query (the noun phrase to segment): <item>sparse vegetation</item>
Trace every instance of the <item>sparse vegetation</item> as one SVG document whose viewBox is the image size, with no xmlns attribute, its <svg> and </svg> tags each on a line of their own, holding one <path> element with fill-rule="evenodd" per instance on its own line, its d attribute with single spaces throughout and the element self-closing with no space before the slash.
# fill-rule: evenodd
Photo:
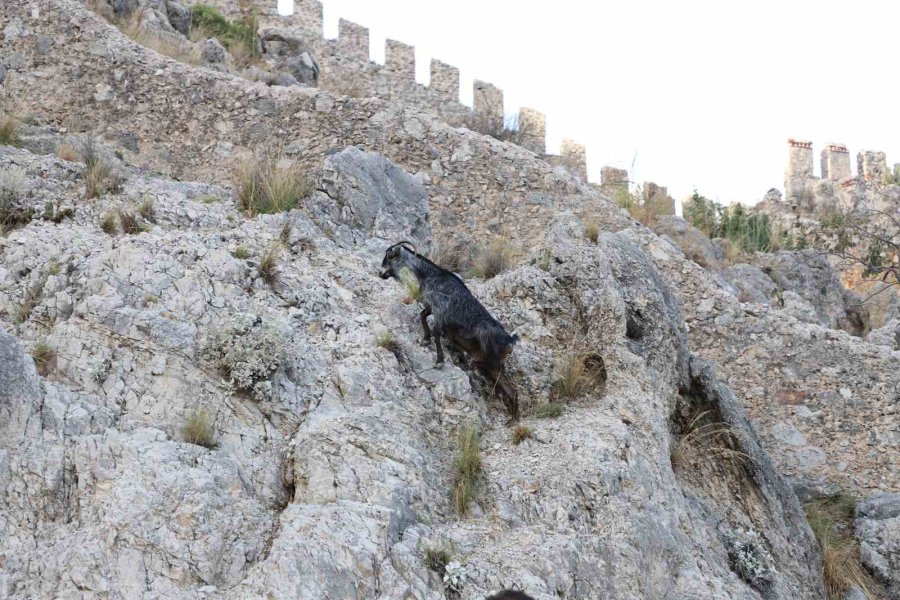
<svg viewBox="0 0 900 600">
<path fill-rule="evenodd" d="M 400 344 L 390 330 L 384 330 L 376 336 L 376 345 L 381 348 L 385 349 L 395 354 L 401 350 Z"/>
<path fill-rule="evenodd" d="M 642 186 L 637 186 L 632 193 L 626 188 L 617 188 L 614 194 L 614 200 L 618 206 L 627 210 L 632 218 L 649 227 L 655 226 L 658 216 L 672 213 L 671 200 L 664 194 L 658 193 L 651 196 L 647 194 Z"/>
<path fill-rule="evenodd" d="M 73 207 L 67 207 L 63 208 L 59 206 L 58 201 L 56 205 L 50 201 L 45 203 L 44 211 L 42 215 L 43 219 L 57 224 L 61 222 L 66 218 L 72 217 L 75 212 Z"/>
<path fill-rule="evenodd" d="M 510 242 L 503 238 L 497 238 L 478 253 L 472 263 L 470 271 L 471 276 L 487 279 L 492 278 L 509 269 L 514 266 L 515 260 L 515 253 Z"/>
<path fill-rule="evenodd" d="M 18 324 L 23 323 L 29 319 L 34 309 L 37 305 L 40 299 L 40 291 L 36 291 L 35 287 L 27 290 L 22 300 L 16 310 L 14 316 L 14 321 Z"/>
<path fill-rule="evenodd" d="M 435 572 L 442 577 L 445 573 L 446 567 L 452 560 L 452 555 L 445 547 L 426 547 L 424 553 L 424 563 L 427 568 Z"/>
<path fill-rule="evenodd" d="M 139 221 L 135 215 L 127 209 L 120 208 L 116 210 L 116 215 L 122 232 L 126 234 L 137 234 L 146 231 L 146 227 L 141 223 Z"/>
<path fill-rule="evenodd" d="M 70 144 L 62 143 L 56 146 L 56 154 L 59 159 L 67 161 L 74 162 L 80 160 L 80 155 L 76 148 Z"/>
<path fill-rule="evenodd" d="M 470 245 L 461 240 L 453 240 L 445 238 L 435 238 L 432 250 L 430 254 L 430 259 L 435 263 L 444 268 L 458 273 L 467 271 L 471 262 Z"/>
<path fill-rule="evenodd" d="M 768 549 L 765 539 L 755 529 L 737 528 L 726 535 L 725 540 L 729 558 L 730 567 L 745 581 L 760 591 L 766 592 L 770 589 L 776 570 L 774 566 L 775 560 Z"/>
<path fill-rule="evenodd" d="M 274 286 L 278 280 L 278 262 L 280 251 L 280 247 L 276 244 L 272 244 L 263 254 L 260 258 L 260 261 L 257 270 L 261 278 L 270 286 Z"/>
<path fill-rule="evenodd" d="M 598 239 L 600 230 L 599 225 L 596 221 L 590 220 L 585 223 L 584 228 L 584 234 L 587 239 L 592 242 L 596 243 Z"/>
<path fill-rule="evenodd" d="M 138 214 L 149 223 L 156 223 L 156 213 L 155 204 L 153 198 L 149 196 L 146 196 L 138 207 Z"/>
<path fill-rule="evenodd" d="M 858 586 L 870 598 L 875 598 L 875 582 L 870 574 L 860 562 L 859 543 L 853 533 L 853 524 L 855 516 L 855 500 L 847 494 L 839 494 L 810 502 L 806 507 L 807 520 L 820 546 L 823 562 L 824 576 L 828 600 L 841 600 L 852 586 Z"/>
<path fill-rule="evenodd" d="M 216 447 L 215 432 L 212 419 L 205 409 L 200 408 L 187 414 L 182 429 L 182 437 L 184 442 L 201 446 L 211 449 Z"/>
<path fill-rule="evenodd" d="M 404 267 L 400 272 L 399 277 L 402 284 L 408 295 L 403 300 L 404 304 L 409 304 L 420 301 L 422 297 L 422 291 L 418 280 L 414 274 L 408 269 Z"/>
<path fill-rule="evenodd" d="M 518 445 L 522 442 L 527 439 L 531 439 L 534 432 L 532 428 L 526 425 L 518 425 L 513 429 L 512 436 L 513 444 Z"/>
<path fill-rule="evenodd" d="M 84 143 L 81 152 L 81 156 L 85 166 L 83 175 L 85 184 L 87 198 L 96 198 L 104 193 L 117 191 L 121 185 L 122 180 L 110 162 L 102 156 L 94 138 L 89 136 Z"/>
<path fill-rule="evenodd" d="M 298 206 L 301 200 L 312 192 L 312 185 L 297 169 L 277 167 L 275 159 L 274 158 L 246 160 L 239 168 L 236 177 L 236 185 L 239 205 L 248 215 L 269 214 L 288 211 Z"/>
<path fill-rule="evenodd" d="M 202 352 L 203 358 L 215 366 L 229 383 L 239 390 L 251 393 L 258 398 L 265 398 L 269 392 L 268 378 L 278 367 L 282 360 L 285 344 L 282 336 L 278 330 L 258 321 L 253 315 L 237 314 L 230 323 L 206 339 Z"/>
<path fill-rule="evenodd" d="M 26 178 L 26 174 L 24 170 L 18 167 L 8 167 L 0 173 L 0 233 L 4 233 L 16 227 L 27 224 L 31 219 L 31 212 L 25 207 L 19 205 L 22 198 L 22 192 Z"/>
<path fill-rule="evenodd" d="M 498 140 L 517 144 L 521 144 L 528 140 L 530 133 L 526 124 L 520 122 L 518 114 L 507 116 L 501 119 L 494 118 L 490 115 L 473 111 L 465 122 L 465 126 L 472 131 L 493 137 Z"/>
<path fill-rule="evenodd" d="M 144 13 L 141 9 L 124 15 L 116 15 L 105 2 L 98 0 L 91 0 L 88 5 L 99 14 L 138 44 L 180 62 L 188 64 L 199 64 L 201 60 L 201 51 L 186 40 L 179 39 L 176 35 L 160 35 L 151 28 L 143 27 Z"/>
<path fill-rule="evenodd" d="M 453 499 L 456 512 L 461 515 L 467 514 L 470 506 L 476 497 L 478 480 L 481 473 L 482 463 L 479 445 L 480 441 L 480 435 L 478 429 L 472 425 L 464 425 L 459 429 L 458 440 L 459 447 L 454 460 L 454 478 Z"/>
<path fill-rule="evenodd" d="M 286 246 L 290 246 L 290 239 L 293 227 L 293 222 L 289 219 L 285 219 L 282 225 L 282 227 L 279 233 L 279 238 L 282 244 Z"/>
<path fill-rule="evenodd" d="M 557 367 L 557 377 L 554 383 L 554 393 L 557 398 L 575 399 L 587 394 L 602 391 L 606 381 L 606 371 L 604 362 L 599 355 L 586 353 L 574 353 L 564 358 Z"/>
<path fill-rule="evenodd" d="M 242 245 L 238 245 L 235 249 L 233 253 L 232 253 L 235 258 L 242 259 L 246 259 L 249 255 L 249 251 L 246 246 Z"/>
<path fill-rule="evenodd" d="M 554 402 L 550 402 L 538 406 L 534 412 L 534 416 L 538 418 L 556 418 L 562 415 L 565 408 L 563 404 Z"/>
<path fill-rule="evenodd" d="M 238 66 L 245 67 L 259 61 L 261 51 L 257 33 L 258 27 L 258 19 L 248 2 L 242 1 L 238 3 L 242 14 L 236 21 L 229 20 L 216 9 L 210 6 L 202 4 L 197 4 L 191 7 L 192 27 L 202 33 L 202 37 L 213 37 L 217 39 L 229 50 Z"/>
<path fill-rule="evenodd" d="M 779 248 L 793 246 L 790 236 L 770 220 L 768 215 L 749 212 L 742 204 L 738 203 L 726 207 L 701 195 L 695 190 L 690 200 L 684 203 L 683 212 L 685 220 L 711 238 L 724 238 L 733 244 L 731 253 L 737 252 L 769 252 Z"/>
<path fill-rule="evenodd" d="M 18 146 L 20 141 L 19 134 L 20 122 L 15 118 L 8 116 L 0 116 L 0 145 L 13 146 Z"/>
<path fill-rule="evenodd" d="M 39 374 L 46 377 L 52 370 L 56 361 L 56 351 L 45 341 L 41 341 L 37 343 L 32 351 L 32 356 L 34 360 L 36 368 Z"/>
<path fill-rule="evenodd" d="M 110 235 L 115 235 L 118 231 L 118 220 L 116 214 L 112 212 L 106 212 L 101 216 L 99 224 L 101 230 Z"/>
<path fill-rule="evenodd" d="M 689 421 L 680 434 L 676 436 L 671 448 L 671 461 L 674 468 L 679 469 L 702 466 L 716 466 L 722 463 L 737 464 L 752 463 L 752 457 L 741 450 L 741 444 L 736 432 L 726 423 L 714 419 L 710 411 L 704 411 L 699 413 Z"/>
</svg>

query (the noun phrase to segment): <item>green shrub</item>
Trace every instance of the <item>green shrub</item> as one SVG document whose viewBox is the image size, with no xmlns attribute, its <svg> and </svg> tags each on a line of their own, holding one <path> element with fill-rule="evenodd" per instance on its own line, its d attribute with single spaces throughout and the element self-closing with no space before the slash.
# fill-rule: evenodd
<svg viewBox="0 0 900 600">
<path fill-rule="evenodd" d="M 18 120 L 8 116 L 2 116 L 0 119 L 0 145 L 16 146 L 20 143 L 19 132 L 20 124 Z"/>
<path fill-rule="evenodd" d="M 260 51 L 257 34 L 258 26 L 258 20 L 255 14 L 249 9 L 243 9 L 241 17 L 234 21 L 229 20 L 216 9 L 210 6 L 202 4 L 198 4 L 191 7 L 192 28 L 199 30 L 206 36 L 218 39 L 232 54 L 238 63 L 248 64 L 260 56 Z"/>
<path fill-rule="evenodd" d="M 48 375 L 54 366 L 56 359 L 56 352 L 47 342 L 43 341 L 37 343 L 32 351 L 32 355 L 38 373 L 44 376 Z"/>
<path fill-rule="evenodd" d="M 235 248 L 233 255 L 234 257 L 240 259 L 246 259 L 249 255 L 249 251 L 245 245 L 240 245 Z"/>
<path fill-rule="evenodd" d="M 394 335 L 390 330 L 385 330 L 376 336 L 376 345 L 391 352 L 396 354 L 401 348 Z"/>
<path fill-rule="evenodd" d="M 553 402 L 547 403 L 537 407 L 534 412 L 534 416 L 538 418 L 556 418 L 562 415 L 564 411 L 564 404 Z"/>
<path fill-rule="evenodd" d="M 446 548 L 440 547 L 427 547 L 424 552 L 424 563 L 427 568 L 437 573 L 442 577 L 445 573 L 446 565 L 450 563 L 452 559 L 452 555 Z"/>
<path fill-rule="evenodd" d="M 101 230 L 110 235 L 115 235 L 118 231 L 118 221 L 115 213 L 107 212 L 102 215 L 99 224 Z"/>
</svg>

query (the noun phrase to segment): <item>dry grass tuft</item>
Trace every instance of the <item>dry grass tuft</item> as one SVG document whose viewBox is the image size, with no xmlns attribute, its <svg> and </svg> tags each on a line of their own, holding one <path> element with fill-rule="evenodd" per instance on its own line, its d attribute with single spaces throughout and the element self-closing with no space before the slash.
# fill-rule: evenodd
<svg viewBox="0 0 900 600">
<path fill-rule="evenodd" d="M 855 499 L 845 494 L 840 494 L 812 501 L 806 507 L 807 520 L 820 546 L 822 556 L 826 593 L 829 600 L 842 600 L 848 590 L 854 586 L 858 587 L 865 593 L 866 597 L 874 600 L 876 585 L 872 576 L 861 563 L 859 544 L 853 533 L 853 523 L 855 516 Z"/>
<path fill-rule="evenodd" d="M 56 362 L 56 352 L 45 340 L 37 343 L 32 351 L 32 356 L 34 360 L 36 368 L 39 374 L 46 377 L 52 370 Z"/>
<path fill-rule="evenodd" d="M 156 213 L 155 204 L 153 198 L 147 195 L 138 207 L 138 213 L 142 218 L 151 223 L 156 223 Z"/>
<path fill-rule="evenodd" d="M 737 434 L 727 423 L 710 420 L 711 411 L 705 411 L 696 415 L 687 425 L 682 433 L 676 437 L 671 449 L 671 461 L 674 468 L 681 469 L 693 466 L 714 466 L 722 463 L 744 465 L 753 463 L 752 457 L 740 450 L 740 441 Z"/>
<path fill-rule="evenodd" d="M 117 191 L 123 181 L 115 171 L 113 166 L 102 156 L 93 137 L 88 137 L 81 150 L 81 157 L 85 167 L 83 175 L 85 181 L 86 193 L 86 198 L 96 198 L 104 193 Z"/>
<path fill-rule="evenodd" d="M 10 116 L 2 116 L 0 119 L 0 145 L 11 146 L 16 146 L 20 143 L 19 130 L 21 124 L 18 120 Z"/>
<path fill-rule="evenodd" d="M 314 191 L 311 184 L 297 169 L 277 167 L 275 159 L 267 159 L 253 159 L 243 162 L 238 169 L 235 180 L 239 205 L 248 215 L 271 214 L 288 211 L 297 207 L 302 199 Z"/>
<path fill-rule="evenodd" d="M 118 231 L 118 220 L 116 214 L 112 212 L 107 212 L 102 215 L 99 224 L 101 230 L 110 235 L 115 235 Z"/>
<path fill-rule="evenodd" d="M 584 353 L 576 353 L 565 358 L 557 367 L 557 378 L 554 384 L 554 393 L 557 398 L 575 399 L 590 393 L 600 392 L 604 389 L 607 376 L 603 358 L 596 354 Z"/>
<path fill-rule="evenodd" d="M 400 280 L 408 295 L 403 300 L 404 304 L 409 304 L 420 301 L 422 297 L 422 291 L 418 280 L 414 274 L 408 269 L 404 267 L 400 272 L 399 276 Z"/>
<path fill-rule="evenodd" d="M 381 348 L 383 348 L 395 354 L 401 350 L 401 347 L 394 335 L 390 330 L 385 330 L 376 336 L 376 345 Z"/>
<path fill-rule="evenodd" d="M 72 162 L 80 161 L 80 154 L 76 148 L 70 144 L 62 143 L 56 146 L 56 156 L 62 160 Z"/>
<path fill-rule="evenodd" d="M 473 260 L 470 271 L 471 276 L 487 279 L 492 278 L 513 267 L 516 260 L 516 255 L 510 242 L 503 238 L 496 238 L 493 242 L 479 252 Z"/>
<path fill-rule="evenodd" d="M 232 253 L 235 258 L 242 259 L 246 259 L 249 255 L 249 251 L 246 246 L 242 245 L 238 245 L 235 249 L 233 253 Z"/>
<path fill-rule="evenodd" d="M 424 563 L 427 568 L 437 573 L 442 577 L 445 573 L 446 567 L 452 560 L 452 555 L 446 548 L 440 547 L 427 547 L 424 552 Z"/>
<path fill-rule="evenodd" d="M 119 17 L 102 15 L 135 42 L 158 53 L 183 63 L 195 65 L 201 63 L 201 49 L 174 35 L 164 36 L 143 27 L 144 14 L 142 10 L 133 11 L 130 15 Z"/>
<path fill-rule="evenodd" d="M 584 234 L 587 239 L 592 242 L 596 243 L 598 239 L 600 230 L 599 224 L 595 221 L 591 220 L 586 222 L 584 226 Z"/>
<path fill-rule="evenodd" d="M 512 433 L 512 437 L 514 445 L 519 445 L 523 441 L 527 439 L 531 439 L 534 432 L 532 428 L 526 425 L 519 425 L 514 428 Z"/>
<path fill-rule="evenodd" d="M 471 503 L 474 501 L 477 491 L 477 486 L 482 467 L 482 462 L 479 445 L 480 437 L 478 429 L 472 425 L 465 425 L 460 428 L 458 436 L 459 447 L 454 462 L 454 478 L 453 499 L 456 512 L 460 515 L 467 514 Z"/>
<path fill-rule="evenodd" d="M 562 415 L 565 407 L 562 403 L 550 402 L 549 403 L 543 404 L 537 407 L 534 412 L 534 416 L 538 418 L 556 418 Z"/>
<path fill-rule="evenodd" d="M 274 286 L 278 280 L 278 261 L 281 247 L 277 244 L 273 244 L 262 255 L 257 269 L 260 276 L 269 286 Z"/>
<path fill-rule="evenodd" d="M 470 268 L 471 258 L 470 245 L 461 240 L 452 240 L 444 238 L 435 239 L 429 258 L 436 264 L 444 268 L 457 273 L 465 272 Z"/>
<path fill-rule="evenodd" d="M 122 233 L 135 235 L 146 231 L 146 227 L 138 221 L 137 217 L 131 212 L 125 209 L 116 209 L 116 213 Z"/>
<path fill-rule="evenodd" d="M 215 432 L 212 419 L 206 411 L 201 408 L 187 414 L 185 421 L 182 427 L 182 436 L 184 442 L 201 446 L 211 449 L 216 447 Z"/>
<path fill-rule="evenodd" d="M 281 229 L 279 233 L 279 239 L 287 248 L 290 244 L 290 240 L 293 227 L 293 222 L 288 218 L 286 218 L 283 223 Z"/>
</svg>

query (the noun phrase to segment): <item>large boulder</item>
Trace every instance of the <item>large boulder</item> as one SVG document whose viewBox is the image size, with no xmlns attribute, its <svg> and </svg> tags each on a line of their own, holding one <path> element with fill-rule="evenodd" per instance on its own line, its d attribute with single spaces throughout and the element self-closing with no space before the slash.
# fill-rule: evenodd
<svg viewBox="0 0 900 600">
<path fill-rule="evenodd" d="M 313 87 L 317 86 L 319 75 L 319 67 L 315 59 L 311 44 L 302 37 L 289 30 L 277 28 L 267 27 L 260 30 L 260 37 L 262 49 L 265 56 L 273 61 L 276 69 L 290 74 L 302 85 Z"/>
<path fill-rule="evenodd" d="M 391 243 L 406 239 L 416 243 L 423 243 L 429 240 L 431 232 L 427 194 L 422 182 L 377 153 L 362 151 L 355 147 L 349 147 L 328 157 L 325 161 L 318 188 L 324 192 L 317 197 L 318 207 L 329 215 L 342 229 L 338 233 L 358 244 L 369 238 L 375 238 Z"/>
<path fill-rule="evenodd" d="M 856 505 L 855 531 L 860 543 L 860 556 L 863 562 L 888 588 L 892 598 L 900 597 L 900 494 L 892 493 L 876 493 Z"/>
</svg>

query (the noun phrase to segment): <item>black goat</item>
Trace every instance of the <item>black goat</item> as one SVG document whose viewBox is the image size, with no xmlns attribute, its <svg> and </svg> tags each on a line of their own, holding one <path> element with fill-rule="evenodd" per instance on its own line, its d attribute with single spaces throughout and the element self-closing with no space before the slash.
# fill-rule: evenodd
<svg viewBox="0 0 900 600">
<path fill-rule="evenodd" d="M 421 303 L 425 306 L 420 315 L 426 341 L 434 339 L 437 356 L 435 365 L 439 367 L 444 364 L 444 353 L 440 337 L 446 337 L 453 346 L 466 352 L 471 357 L 471 366 L 484 376 L 490 384 L 497 389 L 513 422 L 518 419 L 517 392 L 505 376 L 503 364 L 519 338 L 515 335 L 509 335 L 503 327 L 480 303 L 457 275 L 440 267 L 408 246 L 408 242 L 400 242 L 389 247 L 385 252 L 380 277 L 384 279 L 392 277 L 399 280 L 404 267 L 417 279 L 421 293 Z M 427 318 L 430 314 L 434 316 L 434 331 L 429 329 Z"/>
<path fill-rule="evenodd" d="M 484 600 L 534 600 L 532 597 L 520 591 L 508 589 L 507 590 L 503 590 L 494 595 L 488 597 Z"/>
</svg>

